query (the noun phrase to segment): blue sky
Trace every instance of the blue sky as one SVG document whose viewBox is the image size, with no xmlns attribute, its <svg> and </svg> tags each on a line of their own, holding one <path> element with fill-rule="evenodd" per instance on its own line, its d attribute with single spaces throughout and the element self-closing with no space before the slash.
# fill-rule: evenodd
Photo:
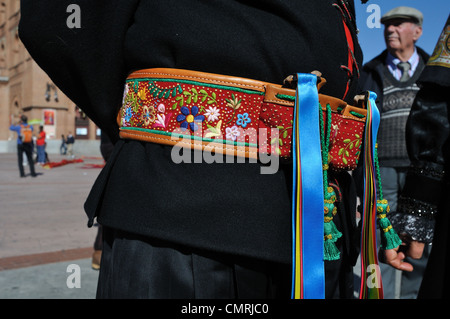
<svg viewBox="0 0 450 319">
<path fill-rule="evenodd" d="M 414 7 L 422 12 L 424 16 L 423 29 L 423 34 L 416 44 L 423 49 L 429 54 L 431 54 L 435 46 L 450 12 L 450 0 L 370 0 L 365 4 L 361 4 L 361 0 L 355 0 L 356 17 L 357 25 L 360 31 L 359 36 L 359 42 L 364 54 L 364 64 L 380 53 L 386 48 L 383 36 L 384 27 L 382 23 L 378 28 L 374 19 L 379 8 L 379 17 L 395 7 L 402 6 Z M 369 12 L 367 10 L 369 5 L 374 5 Z"/>
</svg>

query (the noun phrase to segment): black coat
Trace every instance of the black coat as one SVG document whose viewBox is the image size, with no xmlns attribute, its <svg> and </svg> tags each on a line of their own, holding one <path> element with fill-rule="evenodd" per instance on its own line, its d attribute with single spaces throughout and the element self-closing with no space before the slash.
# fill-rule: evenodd
<svg viewBox="0 0 450 319">
<path fill-rule="evenodd" d="M 291 216 L 290 165 L 283 167 L 274 175 L 260 175 L 260 164 L 205 164 L 174 164 L 170 159 L 171 147 L 135 141 L 118 141 L 117 112 L 121 105 L 125 78 L 132 70 L 157 67 L 176 68 L 238 76 L 281 84 L 286 76 L 299 72 L 321 71 L 328 82 L 321 93 L 343 98 L 349 75 L 342 65 L 347 65 L 348 49 L 342 19 L 342 11 L 332 4 L 340 1 L 287 1 L 259 0 L 233 1 L 227 0 L 205 1 L 90 0 L 78 1 L 81 20 L 80 28 L 68 28 L 67 21 L 71 13 L 66 11 L 72 0 L 22 0 L 22 16 L 19 28 L 20 37 L 33 58 L 49 75 L 56 85 L 86 113 L 115 143 L 114 152 L 95 184 L 85 205 L 90 224 L 96 216 L 101 224 L 151 237 L 209 250 L 248 256 L 287 263 L 291 261 Z M 362 55 L 356 38 L 353 1 L 348 1 L 352 17 L 346 18 L 354 40 L 356 63 L 360 66 Z M 346 99 L 350 102 L 357 91 L 357 76 L 355 71 Z"/>
<path fill-rule="evenodd" d="M 450 165 L 450 65 L 446 57 L 450 53 L 446 45 L 448 33 L 443 32 L 434 51 L 422 73 L 417 83 L 421 88 L 417 94 L 411 109 L 406 126 L 406 142 L 411 165 L 407 173 L 405 185 L 400 195 L 397 212 L 390 218 L 397 231 L 406 233 L 414 239 L 426 243 L 432 243 L 432 247 L 419 293 L 418 298 L 446 298 L 450 296 L 448 288 L 450 281 L 450 277 L 448 273 L 450 257 L 449 237 L 450 231 L 450 206 L 448 202 L 450 195 L 450 180 L 449 175 Z M 450 16 L 444 28 L 448 28 L 450 21 Z"/>
<path fill-rule="evenodd" d="M 388 52 L 389 51 L 385 50 L 383 52 L 368 62 L 362 67 L 361 76 L 359 82 L 360 91 L 370 90 L 377 94 L 377 106 L 381 113 L 383 108 L 383 80 L 382 78 L 383 70 L 386 66 L 385 62 Z M 426 63 L 430 56 L 421 48 L 416 46 L 417 52 L 422 61 Z"/>
</svg>

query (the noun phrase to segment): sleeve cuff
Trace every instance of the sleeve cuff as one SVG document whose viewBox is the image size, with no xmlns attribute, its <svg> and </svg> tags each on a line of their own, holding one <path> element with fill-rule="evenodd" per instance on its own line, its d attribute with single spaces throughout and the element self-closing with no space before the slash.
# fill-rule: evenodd
<svg viewBox="0 0 450 319">
<path fill-rule="evenodd" d="M 434 217 L 437 211 L 435 206 L 410 198 L 401 197 L 399 200 L 398 208 L 397 212 L 392 213 L 389 218 L 393 227 L 398 234 L 406 233 L 414 240 L 428 244 L 432 243 L 433 239 L 435 223 L 435 219 Z"/>
</svg>

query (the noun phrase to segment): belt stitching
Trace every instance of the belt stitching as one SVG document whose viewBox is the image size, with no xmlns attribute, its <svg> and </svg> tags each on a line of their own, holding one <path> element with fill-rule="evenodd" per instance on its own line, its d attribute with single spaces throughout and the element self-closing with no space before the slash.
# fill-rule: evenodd
<svg viewBox="0 0 450 319">
<path fill-rule="evenodd" d="M 134 74 L 144 75 L 149 76 L 153 75 L 162 76 L 166 76 L 175 77 L 183 79 L 183 78 L 188 79 L 192 79 L 200 81 L 204 81 L 218 83 L 235 86 L 245 87 L 252 88 L 260 90 L 263 89 L 265 90 L 266 86 L 267 85 L 261 84 L 261 86 L 257 86 L 251 85 L 232 82 L 227 81 L 223 81 L 212 79 L 200 77 L 193 76 L 179 75 L 175 75 L 167 73 L 153 73 L 145 72 L 143 73 L 132 73 L 130 76 L 134 77 Z M 134 79 L 132 78 L 128 78 L 128 80 Z"/>
</svg>

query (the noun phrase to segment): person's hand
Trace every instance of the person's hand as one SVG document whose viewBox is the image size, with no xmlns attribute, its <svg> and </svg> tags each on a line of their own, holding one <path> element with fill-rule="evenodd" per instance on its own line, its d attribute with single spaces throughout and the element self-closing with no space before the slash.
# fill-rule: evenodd
<svg viewBox="0 0 450 319">
<path fill-rule="evenodd" d="M 398 247 L 393 249 L 383 250 L 382 248 L 379 253 L 379 257 L 380 261 L 389 265 L 399 270 L 411 272 L 413 271 L 413 266 L 409 263 L 404 261 L 404 260 L 406 256 L 405 255 L 400 249 L 401 246 Z"/>
<path fill-rule="evenodd" d="M 404 261 L 405 257 L 407 256 L 414 259 L 419 259 L 422 257 L 425 245 L 424 243 L 414 240 L 412 240 L 410 236 L 406 234 L 400 234 L 399 236 L 402 241 L 402 245 L 394 249 L 384 250 L 380 250 L 379 256 L 379 260 L 399 270 L 409 271 L 409 272 L 413 271 L 413 267 L 411 264 Z"/>
<path fill-rule="evenodd" d="M 414 240 L 412 240 L 410 236 L 406 234 L 399 234 L 399 236 L 403 243 L 405 243 L 406 248 L 405 253 L 406 251 L 406 256 L 410 257 L 414 259 L 419 259 L 422 257 L 425 245 L 424 243 Z"/>
</svg>

